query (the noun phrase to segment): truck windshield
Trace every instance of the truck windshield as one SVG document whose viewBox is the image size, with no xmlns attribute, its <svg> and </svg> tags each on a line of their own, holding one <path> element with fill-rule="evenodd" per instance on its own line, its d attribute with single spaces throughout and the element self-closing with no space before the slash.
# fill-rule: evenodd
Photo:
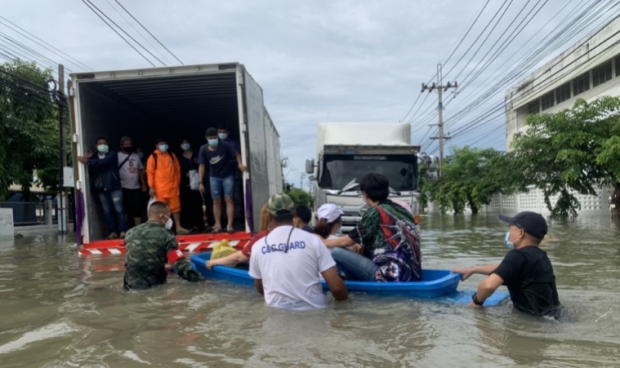
<svg viewBox="0 0 620 368">
<path fill-rule="evenodd" d="M 368 173 L 377 173 L 387 177 L 391 188 L 397 191 L 411 191 L 417 189 L 417 157 L 414 155 L 366 155 L 334 154 L 324 156 L 324 163 L 319 186 L 324 189 L 341 189 L 354 179 L 358 182 Z"/>
</svg>

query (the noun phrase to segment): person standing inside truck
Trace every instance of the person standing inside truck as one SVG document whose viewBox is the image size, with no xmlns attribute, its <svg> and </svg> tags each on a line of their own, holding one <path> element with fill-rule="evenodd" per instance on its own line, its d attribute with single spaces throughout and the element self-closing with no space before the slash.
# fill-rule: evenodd
<svg viewBox="0 0 620 368">
<path fill-rule="evenodd" d="M 78 156 L 78 161 L 88 165 L 90 180 L 93 191 L 97 194 L 104 212 L 105 218 L 109 233 L 108 239 L 124 238 L 127 230 L 127 222 L 123 204 L 123 196 L 118 165 L 118 157 L 115 152 L 109 151 L 108 140 L 104 137 L 100 137 L 96 139 L 97 155 L 93 155 L 91 151 L 87 151 L 87 157 L 83 156 Z"/>
<path fill-rule="evenodd" d="M 328 239 L 324 241 L 327 246 L 333 248 L 332 255 L 340 270 L 344 272 L 348 279 L 363 281 L 420 281 L 422 276 L 420 246 L 420 235 L 412 214 L 403 207 L 389 200 L 389 182 L 385 176 L 373 172 L 363 177 L 359 184 L 364 202 L 371 208 L 362 217 L 361 222 L 347 235 L 334 239 Z M 356 243 L 360 245 L 362 255 L 342 247 L 353 247 Z"/>
<path fill-rule="evenodd" d="M 120 143 L 121 152 L 118 153 L 118 165 L 123 195 L 123 202 L 128 221 L 133 220 L 135 226 L 139 225 L 142 221 L 142 213 L 146 203 L 143 200 L 143 196 L 147 189 L 144 171 L 144 167 L 139 157 L 135 152 L 132 139 L 127 136 L 122 136 Z"/>
<path fill-rule="evenodd" d="M 216 128 L 207 128 L 205 135 L 208 143 L 202 146 L 199 153 L 199 165 L 200 191 L 204 193 L 204 186 L 202 183 L 205 171 L 205 165 L 209 165 L 209 177 L 211 196 L 213 200 L 213 209 L 215 221 L 213 232 L 216 233 L 223 231 L 221 223 L 222 211 L 222 197 L 225 198 L 228 223 L 225 231 L 234 232 L 233 225 L 235 208 L 233 199 L 234 183 L 234 171 L 235 167 L 232 163 L 234 158 L 237 166 L 241 172 L 245 172 L 246 168 L 242 163 L 240 154 L 235 151 L 233 147 L 219 138 Z"/>
<path fill-rule="evenodd" d="M 179 158 L 181 169 L 181 176 L 180 197 L 183 210 L 181 214 L 181 222 L 184 227 L 193 230 L 199 230 L 204 227 L 202 207 L 202 199 L 199 191 L 198 172 L 198 152 L 192 149 L 191 145 L 188 139 L 182 139 L 180 146 L 183 152 Z"/>
<path fill-rule="evenodd" d="M 303 205 L 297 205 L 295 209 L 293 220 L 294 226 L 305 231 L 310 233 L 314 233 L 314 230 L 309 224 L 312 218 L 312 212 L 307 206 Z"/>
<path fill-rule="evenodd" d="M 231 164 L 233 168 L 234 176 L 233 197 L 233 201 L 235 204 L 235 217 L 240 217 L 243 215 L 242 210 L 243 197 L 242 182 L 242 176 L 240 171 L 236 167 L 236 157 L 231 158 Z M 235 152 L 240 153 L 239 146 L 236 141 L 232 139 L 230 134 L 230 130 L 224 126 L 220 126 L 218 129 L 218 136 L 220 140 L 232 146 Z"/>
<path fill-rule="evenodd" d="M 181 170 L 179 162 L 175 154 L 170 152 L 167 140 L 158 138 L 156 141 L 156 148 L 152 155 L 147 159 L 147 180 L 149 188 L 149 195 L 159 201 L 164 203 L 170 207 L 175 225 L 177 234 L 187 234 L 190 232 L 181 226 L 180 217 L 181 210 L 180 193 Z"/>
<path fill-rule="evenodd" d="M 193 282 L 201 280 L 201 276 L 191 265 L 180 250 L 175 236 L 169 231 L 172 227 L 171 210 L 164 202 L 153 202 L 149 208 L 148 213 L 148 221 L 128 231 L 126 239 L 126 270 L 123 285 L 125 290 L 138 289 L 145 289 L 167 282 L 166 263 L 171 265 L 173 271 L 185 280 Z"/>
</svg>

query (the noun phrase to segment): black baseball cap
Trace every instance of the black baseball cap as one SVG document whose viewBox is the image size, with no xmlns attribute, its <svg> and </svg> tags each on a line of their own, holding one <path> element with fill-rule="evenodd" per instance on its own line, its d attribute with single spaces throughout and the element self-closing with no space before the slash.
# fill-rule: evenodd
<svg viewBox="0 0 620 368">
<path fill-rule="evenodd" d="M 206 130 L 205 135 L 206 137 L 213 136 L 217 136 L 218 134 L 217 130 L 218 129 L 211 127 Z"/>
<path fill-rule="evenodd" d="M 502 214 L 498 215 L 498 219 L 511 225 L 516 226 L 523 230 L 528 234 L 538 239 L 543 239 L 547 233 L 548 229 L 546 221 L 542 215 L 538 213 L 534 212 L 525 211 L 517 214 L 513 217 L 510 217 Z"/>
</svg>

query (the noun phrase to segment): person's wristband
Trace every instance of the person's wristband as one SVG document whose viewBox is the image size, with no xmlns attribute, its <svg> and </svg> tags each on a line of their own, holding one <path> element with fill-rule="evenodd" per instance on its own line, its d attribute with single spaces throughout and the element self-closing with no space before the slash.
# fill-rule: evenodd
<svg viewBox="0 0 620 368">
<path fill-rule="evenodd" d="M 472 301 L 475 305 L 482 306 L 484 303 L 484 301 L 480 302 L 479 300 L 478 302 L 477 296 L 477 292 L 472 295 Z"/>
</svg>

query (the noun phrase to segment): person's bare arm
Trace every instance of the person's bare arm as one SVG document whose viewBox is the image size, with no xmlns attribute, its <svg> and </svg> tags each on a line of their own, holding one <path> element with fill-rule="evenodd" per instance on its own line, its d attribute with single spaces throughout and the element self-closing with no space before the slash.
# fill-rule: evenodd
<svg viewBox="0 0 620 368">
<path fill-rule="evenodd" d="M 139 172 L 139 177 L 141 185 L 141 190 L 144 192 L 146 192 L 148 188 L 146 181 L 145 170 L 143 169 L 142 168 Z"/>
<path fill-rule="evenodd" d="M 324 244 L 329 248 L 340 247 L 349 247 L 354 245 L 356 243 L 347 235 L 345 235 L 340 237 L 332 239 L 327 239 L 323 240 Z"/>
<path fill-rule="evenodd" d="M 471 275 L 475 274 L 490 275 L 500 264 L 491 264 L 493 265 L 475 266 L 474 267 L 458 268 L 452 269 L 452 273 L 461 273 L 463 281 L 468 279 Z"/>
<path fill-rule="evenodd" d="M 207 269 L 211 270 L 213 266 L 222 265 L 234 265 L 245 262 L 249 260 L 242 252 L 239 251 L 225 257 L 214 260 L 207 261 L 205 265 Z"/>
<path fill-rule="evenodd" d="M 329 287 L 331 293 L 336 300 L 341 301 L 348 299 L 348 292 L 346 286 L 344 282 L 339 275 L 335 267 L 331 267 L 325 271 L 321 273 L 321 274 Z"/>
<path fill-rule="evenodd" d="M 205 165 L 200 163 L 198 171 L 199 179 L 199 190 L 203 195 L 204 193 L 204 186 L 203 181 L 205 170 Z"/>
<path fill-rule="evenodd" d="M 243 172 L 247 171 L 247 168 L 244 164 L 243 166 L 241 155 L 238 153 L 236 153 L 236 158 L 238 165 L 240 171 Z"/>
<path fill-rule="evenodd" d="M 498 274 L 492 274 L 486 278 L 479 284 L 476 295 L 476 300 L 480 303 L 482 303 L 495 292 L 495 290 L 505 282 Z M 481 307 L 475 304 L 473 301 L 469 304 L 474 307 Z"/>
<path fill-rule="evenodd" d="M 254 279 L 254 281 L 255 287 L 259 294 L 264 295 L 264 293 L 262 279 Z"/>
</svg>

